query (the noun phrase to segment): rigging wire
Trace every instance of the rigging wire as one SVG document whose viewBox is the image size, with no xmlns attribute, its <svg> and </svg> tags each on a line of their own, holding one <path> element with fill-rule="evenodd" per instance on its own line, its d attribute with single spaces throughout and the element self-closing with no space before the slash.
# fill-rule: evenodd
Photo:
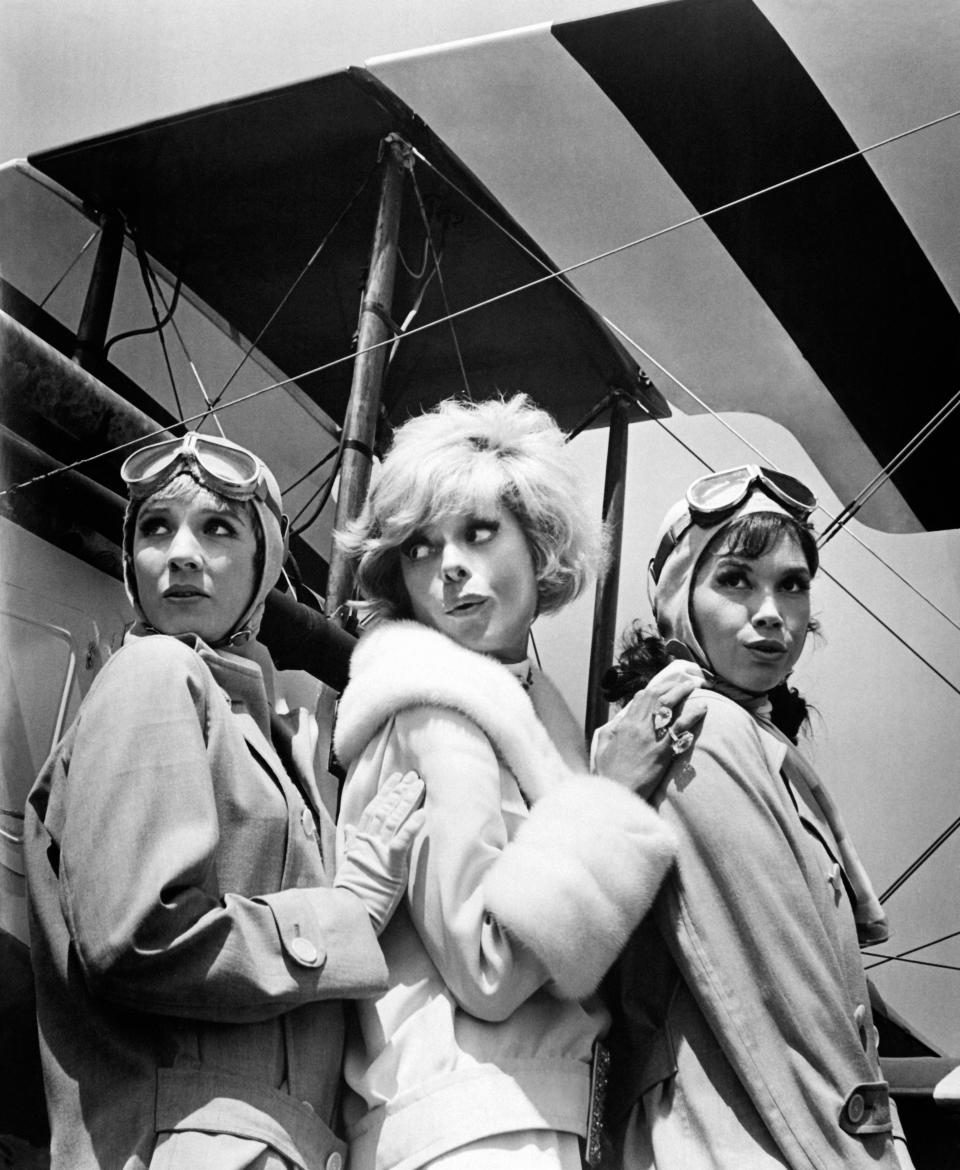
<svg viewBox="0 0 960 1170">
<path fill-rule="evenodd" d="M 907 964 L 956 971 L 960 971 L 960 965 L 949 964 L 926 960 L 920 960 L 908 958 L 901 958 L 898 956 L 883 956 L 888 959 L 895 959 L 900 962 Z M 870 951 L 863 951 L 861 953 L 870 957 L 877 957 L 877 953 Z M 881 964 L 873 964 L 868 967 L 866 965 L 864 971 L 872 970 L 874 966 L 883 965 Z"/>
<path fill-rule="evenodd" d="M 265 323 L 243 353 L 239 362 L 213 400 L 210 411 L 217 407 L 229 387 L 288 301 L 319 257 L 328 241 L 359 198 L 379 166 L 379 156 L 350 198 L 321 239 L 315 250 L 300 272 L 285 293 Z M 298 379 L 287 379 L 277 385 L 285 385 Z M 301 378 L 307 375 L 300 374 Z"/>
<path fill-rule="evenodd" d="M 340 470 L 339 464 L 335 464 L 333 469 L 327 477 L 311 495 L 291 520 L 291 533 L 299 535 L 308 530 L 317 519 L 328 502 L 333 484 Z M 308 518 L 296 527 L 293 527 L 317 498 L 322 496 L 319 503 L 311 512 Z M 332 450 L 331 454 L 335 453 L 336 449 Z"/>
<path fill-rule="evenodd" d="M 426 240 L 432 257 L 445 311 L 449 320 L 451 336 L 465 391 L 468 398 L 472 397 L 469 381 L 462 354 L 456 329 L 451 314 L 450 306 L 438 256 L 433 239 L 429 219 L 416 176 L 415 170 L 411 166 L 410 174 L 426 236 Z"/>
<path fill-rule="evenodd" d="M 285 496 L 299 486 L 320 468 L 334 455 L 336 448 L 330 448 L 332 449 L 322 456 L 318 462 L 313 465 L 297 479 L 287 486 L 281 489 L 281 494 Z"/>
<path fill-rule="evenodd" d="M 88 237 L 74 258 L 37 306 L 37 310 L 42 310 L 73 270 L 92 243 L 102 231 L 98 226 Z"/>
<path fill-rule="evenodd" d="M 960 817 L 958 817 L 923 851 L 879 897 L 881 903 L 886 901 L 947 841 L 960 826 Z"/>
<path fill-rule="evenodd" d="M 328 477 L 318 490 L 320 498 L 307 520 L 302 522 L 295 529 L 291 523 L 291 531 L 293 535 L 300 535 L 312 525 L 323 511 L 332 493 L 333 486 L 341 468 L 344 448 L 346 440 L 346 429 L 342 427 L 338 444 L 335 450 L 334 462 Z M 298 518 L 302 513 L 304 509 L 301 509 Z"/>
<path fill-rule="evenodd" d="M 958 390 L 924 425 L 854 498 L 820 535 L 818 545 L 822 548 L 849 519 L 853 517 L 873 494 L 890 479 L 903 463 L 949 416 L 960 404 L 960 390 Z"/>
<path fill-rule="evenodd" d="M 429 260 L 430 239 L 428 234 L 424 241 L 421 263 L 419 271 L 414 271 L 407 262 L 399 245 L 397 248 L 397 255 L 402 266 L 407 273 L 414 281 L 418 281 L 422 279 L 426 271 Z"/>
<path fill-rule="evenodd" d="M 178 304 L 183 281 L 182 274 L 178 274 L 174 288 L 174 293 L 171 305 L 159 324 L 130 330 L 117 334 L 106 342 L 103 348 L 103 355 L 105 359 L 110 348 L 118 342 L 138 336 L 146 335 L 161 331 L 172 319 Z M 163 303 L 166 309 L 165 298 Z"/>
<path fill-rule="evenodd" d="M 177 289 L 175 289 L 173 298 L 165 319 L 172 325 L 180 346 L 197 383 L 204 401 L 209 409 L 211 405 L 209 397 L 196 365 L 185 342 L 174 316 L 177 300 Z M 162 303 L 167 308 L 166 301 L 162 287 L 154 271 L 148 261 L 148 271 Z M 213 413 L 212 420 L 223 439 L 227 437 L 217 415 Z M 197 429 L 202 425 L 203 419 Z"/>
<path fill-rule="evenodd" d="M 149 270 L 146 254 L 139 240 L 134 238 L 137 257 L 144 286 L 146 290 L 157 329 L 164 360 L 175 402 L 177 414 L 180 422 L 184 422 L 183 411 L 165 340 L 163 333 L 150 279 Z"/>
<path fill-rule="evenodd" d="M 920 951 L 960 936 L 960 929 L 939 937 L 933 940 L 905 950 L 895 955 L 882 955 L 875 951 L 861 952 L 881 960 L 864 969 L 868 971 L 892 961 L 901 960 Z"/>
</svg>

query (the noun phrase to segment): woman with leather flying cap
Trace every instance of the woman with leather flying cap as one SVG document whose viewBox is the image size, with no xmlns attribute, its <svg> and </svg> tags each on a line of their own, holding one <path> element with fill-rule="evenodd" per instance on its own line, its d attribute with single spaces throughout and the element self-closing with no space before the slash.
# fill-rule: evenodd
<svg viewBox="0 0 960 1170">
<path fill-rule="evenodd" d="M 257 456 L 231 442 L 195 434 L 141 448 L 121 470 L 130 494 L 123 535 L 125 580 L 139 621 L 96 678 L 73 724 L 49 758 L 27 802 L 25 849 L 40 1040 L 51 1129 L 53 1170 L 179 1168 L 342 1167 L 346 1148 L 333 1131 L 339 1092 L 343 1034 L 341 998 L 374 995 L 388 975 L 377 938 L 401 893 L 422 787 L 416 775 L 394 776 L 355 834 L 335 881 L 333 826 L 319 799 L 312 768 L 313 722 L 307 711 L 275 708 L 272 664 L 256 637 L 265 598 L 282 570 L 285 524 L 276 480 Z"/>
<path fill-rule="evenodd" d="M 663 521 L 651 566 L 657 636 L 635 630 L 611 682 L 612 696 L 626 700 L 672 656 L 703 672 L 706 715 L 693 734 L 677 735 L 669 707 L 630 704 L 596 735 L 595 762 L 607 775 L 630 774 L 630 722 L 648 720 L 674 751 L 673 764 L 648 798 L 679 838 L 678 862 L 609 980 L 617 1045 L 611 1082 L 619 1151 L 611 1163 L 627 1170 L 771 1170 L 775 1167 L 894 1167 L 911 1165 L 879 1065 L 869 995 L 859 947 L 887 938 L 886 920 L 831 798 L 795 743 L 806 705 L 785 685 L 812 627 L 809 595 L 819 558 L 809 517 L 817 501 L 803 483 L 777 472 L 748 465 L 697 480 Z"/>
</svg>

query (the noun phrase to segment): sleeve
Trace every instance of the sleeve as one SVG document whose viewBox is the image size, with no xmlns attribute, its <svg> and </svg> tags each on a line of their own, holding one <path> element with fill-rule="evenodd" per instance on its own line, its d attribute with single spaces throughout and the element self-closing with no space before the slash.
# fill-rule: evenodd
<svg viewBox="0 0 960 1170">
<path fill-rule="evenodd" d="M 786 792 L 770 772 L 760 739 L 748 717 L 736 722 L 714 707 L 708 714 L 691 759 L 676 762 L 657 796 L 659 811 L 678 836 L 678 866 L 656 907 L 657 923 L 681 971 L 726 1056 L 791 1167 L 845 1166 L 859 1145 L 866 1165 L 862 1142 L 845 1134 L 838 1123 L 846 1095 L 856 1086 L 877 1081 L 879 1075 L 862 1047 L 849 1003 L 843 964 L 812 896 L 795 830 L 802 831 Z"/>
<path fill-rule="evenodd" d="M 500 766 L 488 739 L 469 719 L 452 711 L 422 707 L 400 713 L 395 723 L 394 744 L 397 753 L 386 770 L 414 768 L 425 781 L 425 822 L 411 853 L 408 898 L 410 916 L 430 958 L 460 1006 L 475 1017 L 495 1022 L 507 1018 L 549 979 L 549 973 L 533 952 L 508 935 L 485 904 L 484 879 L 507 846 L 508 832 L 502 801 Z"/>
<path fill-rule="evenodd" d="M 372 995 L 383 988 L 386 977 L 385 963 L 363 905 L 349 892 L 322 887 L 289 889 L 249 896 L 228 889 L 230 878 L 219 872 L 226 856 L 222 837 L 238 828 L 218 815 L 208 738 L 218 733 L 209 706 L 222 696 L 196 654 L 172 639 L 158 639 L 124 649 L 107 666 L 83 705 L 64 782 L 53 796 L 45 823 L 57 849 L 61 908 L 82 974 L 94 996 L 142 1011 L 227 1022 L 263 1020 L 317 999 Z M 253 856 L 233 864 L 279 874 L 281 861 Z M 264 849 L 283 847 L 287 817 L 281 816 L 279 841 L 263 836 Z"/>
</svg>

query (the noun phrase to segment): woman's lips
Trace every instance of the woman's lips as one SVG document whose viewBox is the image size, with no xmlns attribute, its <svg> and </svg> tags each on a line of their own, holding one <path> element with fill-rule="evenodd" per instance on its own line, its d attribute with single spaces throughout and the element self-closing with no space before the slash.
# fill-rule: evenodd
<svg viewBox="0 0 960 1170">
<path fill-rule="evenodd" d="M 489 600 L 484 597 L 471 597 L 458 600 L 455 604 L 445 607 L 444 611 L 446 615 L 456 617 L 470 615 Z"/>
</svg>

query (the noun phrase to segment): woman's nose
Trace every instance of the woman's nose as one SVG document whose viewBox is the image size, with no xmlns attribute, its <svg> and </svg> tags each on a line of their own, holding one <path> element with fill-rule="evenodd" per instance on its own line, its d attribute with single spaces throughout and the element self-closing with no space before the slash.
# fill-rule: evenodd
<svg viewBox="0 0 960 1170">
<path fill-rule="evenodd" d="M 170 566 L 182 569 L 196 569 L 201 566 L 203 559 L 202 550 L 198 541 L 188 527 L 183 527 L 175 531 L 168 547 L 167 561 Z"/>
<path fill-rule="evenodd" d="M 469 574 L 461 547 L 454 543 L 449 543 L 444 546 L 441 562 L 441 571 L 444 581 L 449 582 L 463 581 Z"/>
<path fill-rule="evenodd" d="M 780 627 L 783 623 L 783 619 L 773 594 L 766 594 L 761 600 L 753 616 L 753 621 L 755 625 Z"/>
</svg>

